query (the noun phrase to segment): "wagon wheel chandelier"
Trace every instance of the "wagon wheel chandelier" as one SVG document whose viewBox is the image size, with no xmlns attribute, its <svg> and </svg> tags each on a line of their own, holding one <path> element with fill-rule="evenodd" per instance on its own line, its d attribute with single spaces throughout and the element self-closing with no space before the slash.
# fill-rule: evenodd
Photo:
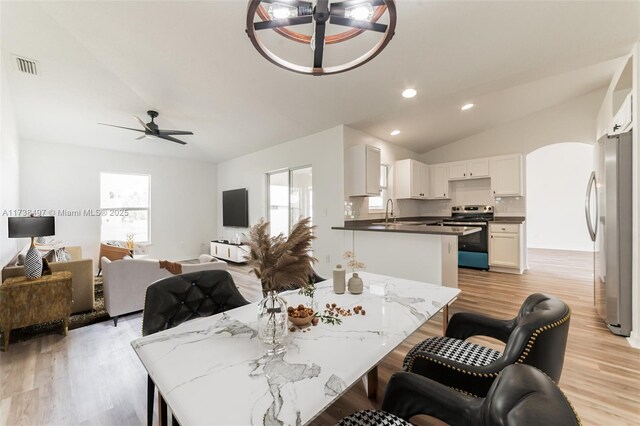
<svg viewBox="0 0 640 426">
<path fill-rule="evenodd" d="M 253 45 L 263 57 L 278 66 L 294 72 L 318 76 L 341 73 L 358 67 L 370 61 L 382 51 L 393 37 L 396 25 L 396 16 L 395 0 L 347 0 L 332 2 L 328 0 L 317 0 L 315 6 L 311 1 L 295 0 L 250 0 L 248 5 L 246 31 Z M 325 46 L 346 41 L 358 36 L 366 31 L 381 33 L 381 39 L 369 50 L 360 56 L 341 65 L 323 66 Z M 271 30 L 294 42 L 308 44 L 312 51 L 313 66 L 300 65 L 287 61 L 274 53 L 260 40 L 259 33 L 265 30 Z M 313 31 L 310 35 L 297 32 L 287 28 L 303 24 L 313 24 Z M 326 35 L 327 24 L 351 28 L 348 30 L 337 34 Z M 388 13 L 388 24 L 377 22 Z"/>
</svg>

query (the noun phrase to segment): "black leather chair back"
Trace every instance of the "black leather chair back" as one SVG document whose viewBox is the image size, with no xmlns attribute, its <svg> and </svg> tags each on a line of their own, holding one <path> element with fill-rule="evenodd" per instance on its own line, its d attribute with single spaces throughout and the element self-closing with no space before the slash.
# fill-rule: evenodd
<svg viewBox="0 0 640 426">
<path fill-rule="evenodd" d="M 513 363 L 521 363 L 531 365 L 541 370 L 557 383 L 560 378 L 563 366 L 571 312 L 567 304 L 555 297 L 537 293 L 529 296 L 522 305 L 517 316 L 513 320 L 513 328 L 504 350 L 502 358 Z"/>
<path fill-rule="evenodd" d="M 579 418 L 561 390 L 540 371 L 532 367 L 520 365 L 512 365 L 505 368 L 494 382 L 484 400 L 480 411 L 483 417 L 479 424 L 486 425 L 556 425 L 568 426 L 581 424 Z"/>
<path fill-rule="evenodd" d="M 144 336 L 168 329 L 195 318 L 214 315 L 249 303 L 238 291 L 231 276 L 227 271 L 219 270 L 208 270 L 173 276 L 156 281 L 147 288 L 146 293 L 143 316 L 142 332 Z"/>
</svg>

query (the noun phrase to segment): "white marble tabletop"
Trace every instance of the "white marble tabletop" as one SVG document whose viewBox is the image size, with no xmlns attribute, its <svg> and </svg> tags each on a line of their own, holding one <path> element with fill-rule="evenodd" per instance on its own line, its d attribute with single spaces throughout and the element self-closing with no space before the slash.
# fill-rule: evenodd
<svg viewBox="0 0 640 426">
<path fill-rule="evenodd" d="M 334 294 L 331 279 L 318 284 L 314 300 L 324 310 L 325 303 L 333 303 L 349 309 L 361 304 L 367 314 L 341 317 L 342 323 L 338 325 L 320 323 L 306 332 L 296 331 L 287 336 L 287 351 L 282 355 L 267 356 L 257 336 L 257 304 L 251 304 L 214 316 L 192 320 L 177 327 L 132 341 L 132 346 L 181 425 L 301 425 L 312 420 L 445 305 L 458 296 L 458 289 L 368 273 L 361 273 L 365 288 L 362 294 Z M 281 294 L 290 305 L 309 304 L 310 299 L 294 291 Z"/>
</svg>

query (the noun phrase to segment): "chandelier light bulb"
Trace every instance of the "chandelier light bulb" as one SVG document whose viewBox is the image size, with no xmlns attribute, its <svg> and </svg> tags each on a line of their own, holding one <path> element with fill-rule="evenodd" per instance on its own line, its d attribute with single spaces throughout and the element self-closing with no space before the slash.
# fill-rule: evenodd
<svg viewBox="0 0 640 426">
<path fill-rule="evenodd" d="M 374 12 L 372 5 L 368 3 L 364 3 L 359 5 L 350 7 L 345 9 L 345 17 L 351 19 L 362 21 L 369 21 L 373 18 Z"/>
<path fill-rule="evenodd" d="M 298 16 L 298 11 L 297 7 L 280 3 L 272 3 L 269 7 L 267 12 L 272 20 L 275 19 L 284 19 Z"/>
</svg>

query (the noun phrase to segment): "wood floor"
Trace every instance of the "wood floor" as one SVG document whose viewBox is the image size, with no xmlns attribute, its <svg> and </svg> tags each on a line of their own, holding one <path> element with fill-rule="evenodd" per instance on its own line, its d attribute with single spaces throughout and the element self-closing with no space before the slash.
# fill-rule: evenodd
<svg viewBox="0 0 640 426">
<path fill-rule="evenodd" d="M 117 328 L 109 321 L 74 330 L 65 338 L 59 335 L 51 335 L 11 345 L 8 352 L 0 354 L 0 425 L 140 425 L 146 422 L 146 374 L 128 342 L 141 335 L 141 315 L 135 314 L 120 319 Z M 501 318 L 512 317 L 525 297 L 534 292 L 546 292 L 560 297 L 570 305 L 573 312 L 564 369 L 560 385 L 580 415 L 585 425 L 640 425 L 640 351 L 629 347 L 625 339 L 611 334 L 597 317 L 592 302 L 592 291 L 589 254 L 576 252 L 530 250 L 530 271 L 521 276 L 462 269 L 460 273 L 461 295 L 450 311 L 480 311 Z M 427 337 L 441 334 L 441 318 L 437 316 L 410 337 L 381 363 L 379 374 L 381 391 L 385 387 L 390 375 L 399 369 L 404 355 L 410 347 Z M 375 406 L 365 395 L 364 386 L 357 384 L 313 422 L 314 426 L 334 424 L 341 417 L 354 411 Z M 233 267 L 231 271 L 242 292 L 249 300 L 259 300 L 261 296 L 255 278 L 246 274 L 246 268 Z M 441 423 L 429 418 L 413 419 L 418 424 L 435 425 Z M 494 341 L 478 339 L 500 349 Z"/>
</svg>

